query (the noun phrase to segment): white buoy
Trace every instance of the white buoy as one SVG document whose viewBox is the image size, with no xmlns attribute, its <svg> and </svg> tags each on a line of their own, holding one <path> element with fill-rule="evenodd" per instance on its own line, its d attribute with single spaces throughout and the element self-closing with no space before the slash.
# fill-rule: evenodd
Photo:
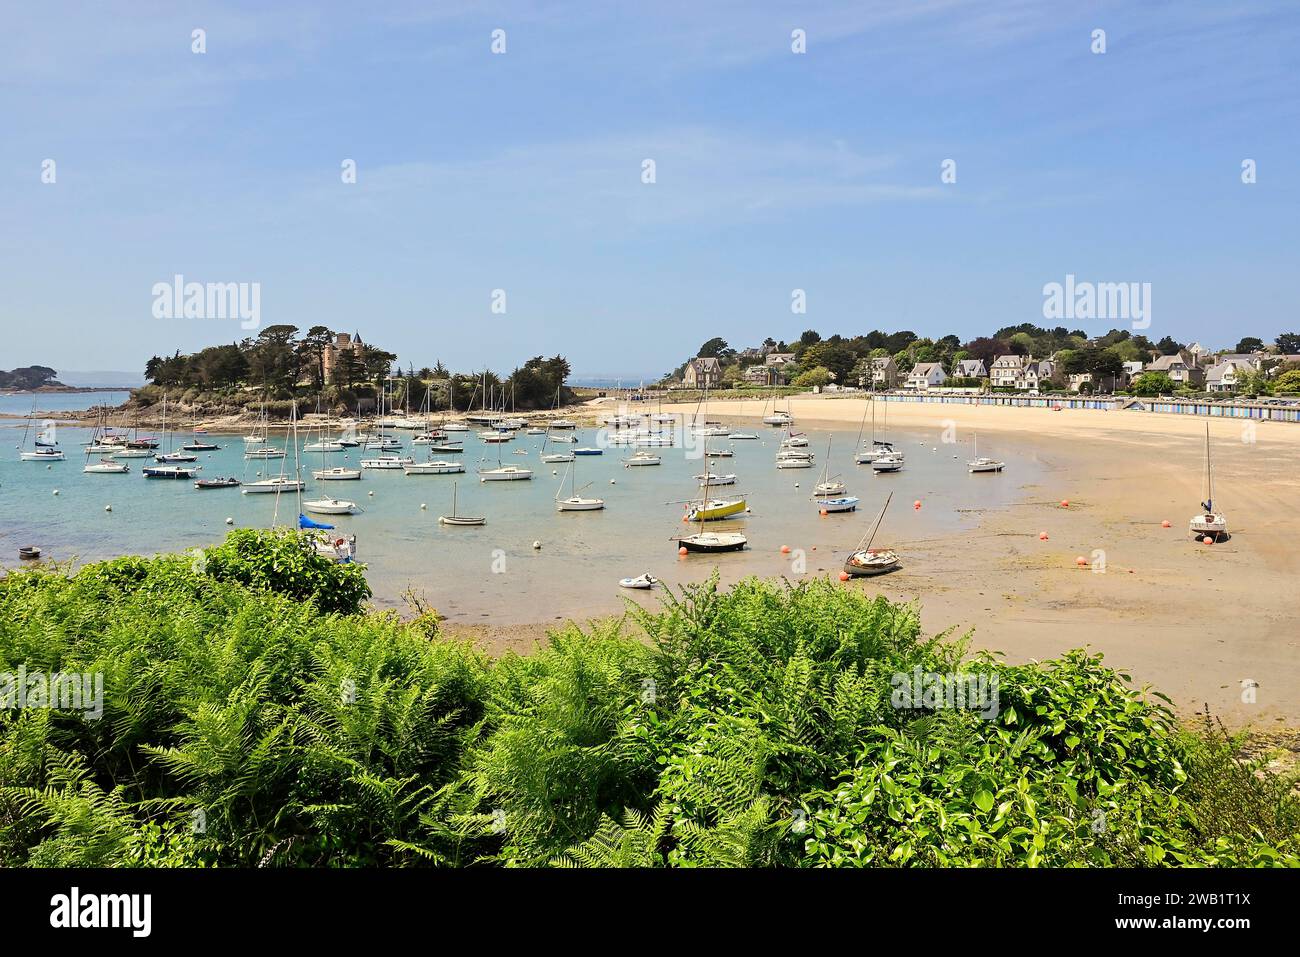
<svg viewBox="0 0 1300 957">
<path fill-rule="evenodd" d="M 800 485 L 799 483 L 795 483 L 794 486 L 796 489 L 800 487 Z"/>
<path fill-rule="evenodd" d="M 225 524 L 228 525 L 233 525 L 234 521 L 232 517 L 227 517 L 225 520 Z"/>
<path fill-rule="evenodd" d="M 375 496 L 374 495 L 374 491 L 372 490 L 373 491 L 369 491 L 368 494 L 371 497 Z"/>
<path fill-rule="evenodd" d="M 60 493 L 58 489 L 54 489 L 52 493 L 54 496 L 58 496 Z"/>
<path fill-rule="evenodd" d="M 427 504 L 423 503 L 421 503 L 420 508 L 422 510 L 426 510 L 427 508 Z"/>
<path fill-rule="evenodd" d="M 112 512 L 112 508 L 111 504 L 105 506 L 104 509 L 107 512 Z"/>
<path fill-rule="evenodd" d="M 613 485 L 617 484 L 616 483 L 616 480 L 611 478 L 610 480 L 610 484 Z"/>
<path fill-rule="evenodd" d="M 534 541 L 532 546 L 534 550 L 540 550 L 542 546 L 540 541 Z"/>
</svg>

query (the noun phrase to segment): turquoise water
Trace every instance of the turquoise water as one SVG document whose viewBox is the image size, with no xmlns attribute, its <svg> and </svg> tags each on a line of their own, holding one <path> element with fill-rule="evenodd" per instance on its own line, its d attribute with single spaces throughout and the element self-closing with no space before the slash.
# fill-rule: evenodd
<svg viewBox="0 0 1300 957">
<path fill-rule="evenodd" d="M 409 477 L 400 471 L 366 471 L 361 482 L 313 482 L 309 470 L 319 464 L 357 464 L 360 452 L 300 455 L 309 498 L 325 494 L 358 502 L 364 514 L 316 519 L 355 534 L 378 605 L 397 606 L 409 587 L 454 621 L 537 622 L 618 610 L 626 593 L 616 580 L 648 571 L 670 583 L 701 580 L 717 565 L 726 581 L 748 574 L 792 575 L 792 556 L 779 553 L 783 544 L 805 555 L 807 572 L 837 571 L 844 554 L 856 545 L 891 490 L 896 493 L 877 545 L 940 536 L 973 527 L 975 517 L 961 509 L 1007 505 L 1041 472 L 1031 451 L 982 436 L 979 452 L 1007 460 L 1006 474 L 970 476 L 964 465 L 971 447 L 939 445 L 937 433 L 891 433 L 908 458 L 903 472 L 879 475 L 851 461 L 857 430 L 834 432 L 831 469 L 862 501 L 857 512 L 822 516 L 810 498 L 826 454 L 828 431 L 804 423 L 817 464 L 808 470 L 777 470 L 773 462 L 781 433 L 751 422 L 736 427 L 760 435 L 759 441 L 709 440 L 734 449 L 734 458 L 712 460 L 716 471 L 740 476 L 735 490 L 745 493 L 752 511 L 738 520 L 707 523 L 710 530 L 743 530 L 751 543 L 747 552 L 679 559 L 672 537 L 682 533 L 683 501 L 694 495 L 703 463 L 680 448 L 653 449 L 664 461 L 660 467 L 623 468 L 632 448 L 606 448 L 602 456 L 577 456 L 577 486 L 606 501 L 605 511 L 557 514 L 553 502 L 567 466 L 540 464 L 541 437 L 523 436 L 501 446 L 481 444 L 474 432 L 464 433 L 465 454 L 434 457 L 465 460 L 466 474 Z M 227 516 L 239 527 L 269 527 L 276 516 L 276 495 L 242 495 L 239 489 L 196 491 L 189 481 L 146 480 L 139 470 L 149 460 L 131 459 L 127 475 L 84 474 L 80 443 L 89 439 L 89 429 L 62 428 L 58 435 L 68 460 L 56 464 L 20 462 L 15 448 L 22 431 L 0 425 L 0 565 L 15 566 L 20 545 L 39 544 L 48 559 L 89 561 L 122 554 L 178 551 L 215 543 L 225 534 Z M 198 455 L 203 477 L 234 475 L 246 481 L 281 471 L 278 463 L 244 459 L 242 437 L 211 436 L 223 449 Z M 501 462 L 533 468 L 533 481 L 480 483 L 473 473 L 482 456 L 495 468 L 499 448 Z M 489 519 L 482 528 L 439 526 L 437 517 L 450 511 L 453 483 L 459 487 L 458 512 Z M 297 509 L 291 495 L 278 502 L 279 524 L 293 523 Z M 597 431 L 578 430 L 578 447 L 598 445 Z M 428 454 L 418 446 L 411 453 L 420 461 Z M 911 508 L 914 498 L 926 503 L 920 512 Z"/>
<path fill-rule="evenodd" d="M 46 393 L 40 393 L 35 396 L 38 414 L 55 413 L 62 413 L 85 410 L 99 405 L 118 406 L 128 400 L 130 394 L 127 390 L 106 392 Z M 28 416 L 32 411 L 33 399 L 32 393 L 15 393 L 13 394 L 0 394 L 0 415 Z"/>
</svg>

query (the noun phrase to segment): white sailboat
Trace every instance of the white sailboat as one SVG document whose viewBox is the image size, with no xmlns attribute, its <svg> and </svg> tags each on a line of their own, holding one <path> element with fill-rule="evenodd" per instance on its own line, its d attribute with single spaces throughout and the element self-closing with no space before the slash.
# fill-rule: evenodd
<svg viewBox="0 0 1300 957">
<path fill-rule="evenodd" d="M 873 397 L 869 402 L 872 418 L 871 447 L 861 447 L 854 455 L 855 464 L 871 464 L 878 458 L 896 452 L 891 443 L 876 439 L 876 401 Z M 861 446 L 862 431 L 865 424 L 866 410 L 864 406 L 863 421 L 860 425 L 858 441 Z M 887 404 L 885 415 L 887 423 Z"/>
<path fill-rule="evenodd" d="M 561 512 L 602 510 L 606 506 L 603 499 L 592 497 L 585 497 L 578 494 L 580 490 L 576 486 L 576 462 L 570 464 L 566 472 L 566 477 L 570 478 L 570 495 L 565 499 L 558 498 L 565 482 L 561 479 L 560 488 L 557 492 L 555 502 L 557 511 Z M 589 487 L 590 483 L 582 489 Z"/>
<path fill-rule="evenodd" d="M 827 458 L 818 483 L 814 488 L 814 494 L 828 499 L 841 496 L 846 492 L 846 484 L 834 477 L 829 476 L 829 470 L 832 441 L 833 436 L 828 436 Z"/>
<path fill-rule="evenodd" d="M 1205 472 L 1206 500 L 1201 503 L 1202 512 L 1192 517 L 1189 526 L 1192 537 L 1198 539 L 1210 538 L 1214 542 L 1225 540 L 1228 536 L 1226 516 L 1214 510 L 1213 499 L 1212 472 L 1210 454 L 1210 446 L 1209 425 L 1207 421 L 1206 426 L 1205 449 L 1206 470 Z"/>
<path fill-rule="evenodd" d="M 37 398 L 33 394 L 33 407 L 24 429 L 24 433 L 19 457 L 20 461 L 51 462 L 65 460 L 65 455 L 57 446 L 57 442 L 52 437 L 49 430 L 49 423 L 35 434 L 32 450 L 26 449 L 27 437 L 36 414 L 36 406 Z"/>
<path fill-rule="evenodd" d="M 1004 469 L 1006 463 L 978 455 L 978 442 L 977 433 L 973 433 L 974 451 L 975 457 L 967 462 L 969 473 L 1000 472 Z"/>
</svg>

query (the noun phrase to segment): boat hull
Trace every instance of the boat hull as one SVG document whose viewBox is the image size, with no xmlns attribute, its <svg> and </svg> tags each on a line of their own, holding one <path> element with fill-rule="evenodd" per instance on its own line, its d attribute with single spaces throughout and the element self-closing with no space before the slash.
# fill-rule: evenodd
<svg viewBox="0 0 1300 957">
<path fill-rule="evenodd" d="M 747 507 L 747 502 L 743 499 L 732 501 L 724 500 L 712 501 L 701 507 L 693 507 L 687 514 L 687 519 L 692 522 L 699 521 L 712 521 L 725 519 L 744 512 Z"/>
<path fill-rule="evenodd" d="M 687 536 L 676 539 L 680 547 L 690 552 L 711 554 L 743 550 L 747 543 L 746 537 L 740 534 L 722 535 L 707 533 L 697 535 Z"/>
<path fill-rule="evenodd" d="M 855 552 L 846 561 L 843 567 L 845 572 L 853 577 L 872 577 L 893 571 L 902 566 L 898 557 L 892 550 Z"/>
</svg>

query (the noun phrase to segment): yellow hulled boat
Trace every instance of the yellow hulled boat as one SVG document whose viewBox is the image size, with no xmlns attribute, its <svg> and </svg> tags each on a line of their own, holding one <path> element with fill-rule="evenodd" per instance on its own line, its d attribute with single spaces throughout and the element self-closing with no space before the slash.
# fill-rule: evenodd
<svg viewBox="0 0 1300 957">
<path fill-rule="evenodd" d="M 747 507 L 747 501 L 743 498 L 737 498 L 715 499 L 706 501 L 692 507 L 688 515 L 688 520 L 692 522 L 724 519 L 744 512 Z"/>
</svg>

